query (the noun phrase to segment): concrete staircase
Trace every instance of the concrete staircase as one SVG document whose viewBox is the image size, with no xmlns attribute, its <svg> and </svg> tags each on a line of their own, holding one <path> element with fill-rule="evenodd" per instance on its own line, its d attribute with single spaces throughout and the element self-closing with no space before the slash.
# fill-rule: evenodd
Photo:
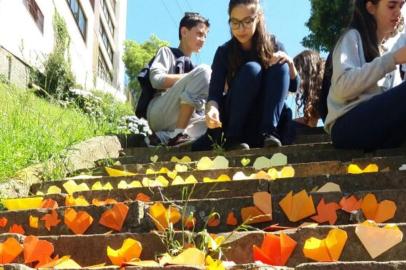
<svg viewBox="0 0 406 270">
<path fill-rule="evenodd" d="M 28 209 L 15 211 L 9 210 L 0 213 L 0 217 L 8 220 L 7 225 L 0 229 L 0 243 L 11 237 L 23 243 L 27 235 L 34 235 L 55 245 L 53 255 L 68 256 L 83 267 L 94 266 L 98 269 L 115 268 L 106 253 L 107 245 L 117 250 L 126 238 L 137 239 L 143 246 L 141 260 L 154 260 L 168 249 L 160 235 L 155 232 L 156 227 L 149 213 L 151 206 L 160 201 L 165 207 L 174 206 L 186 217 L 193 213 L 195 224 L 193 232 L 186 232 L 181 222 L 174 224 L 173 239 L 180 241 L 190 235 L 199 241 L 198 233 L 203 230 L 225 236 L 227 240 L 222 246 L 223 260 L 236 262 L 234 266 L 227 266 L 228 269 L 406 269 L 406 241 L 404 240 L 373 260 L 355 233 L 356 225 L 365 219 L 361 210 L 350 213 L 338 210 L 336 225 L 301 226 L 303 222 L 314 222 L 310 217 L 296 222 L 291 222 L 278 204 L 290 192 L 296 193 L 305 190 L 310 194 L 316 208 L 322 198 L 327 202 L 338 202 L 345 196 L 354 195 L 359 199 L 372 192 L 378 201 L 389 200 L 396 202 L 397 209 L 393 218 L 387 222 L 396 223 L 401 232 L 406 233 L 406 175 L 406 170 L 401 170 L 406 161 L 406 148 L 389 149 L 366 153 L 359 151 L 346 151 L 334 149 L 325 134 L 319 128 L 309 133 L 300 135 L 294 145 L 268 149 L 255 149 L 248 151 L 234 151 L 223 153 L 229 163 L 228 168 L 198 170 L 198 161 L 203 157 L 215 157 L 219 153 L 207 152 L 190 152 L 186 149 L 163 149 L 127 148 L 124 155 L 110 168 L 136 173 L 136 175 L 112 177 L 105 173 L 94 178 L 74 179 L 76 184 L 86 184 L 89 188 L 96 184 L 100 186 L 111 185 L 108 190 L 92 190 L 73 192 L 74 199 L 80 196 L 91 204 L 93 199 L 100 200 L 113 199 L 129 208 L 120 232 L 98 222 L 103 214 L 113 208 L 116 204 L 79 206 L 65 206 L 68 195 L 64 186 L 69 180 L 65 179 L 31 185 L 31 196 L 42 194 L 43 198 L 55 201 L 59 207 L 52 209 Z M 252 245 L 261 246 L 266 230 L 279 235 L 276 225 L 289 228 L 283 231 L 298 243 L 285 268 L 258 264 L 253 261 Z M 304 256 L 302 248 L 309 237 L 324 238 L 332 228 L 339 228 L 347 232 L 348 238 L 339 261 L 326 263 L 312 261 Z M 248 176 L 259 172 L 251 166 L 258 157 L 271 157 L 277 153 L 287 155 L 288 165 L 294 169 L 294 177 L 271 180 L 266 176 L 267 168 L 255 179 L 242 179 L 227 181 L 212 181 L 225 174 L 231 179 L 237 174 Z M 243 221 L 241 209 L 254 206 L 253 194 L 257 192 L 269 192 L 272 197 L 272 221 L 250 224 L 250 231 L 238 231 Z M 69 208 L 86 212 L 93 218 L 93 222 L 83 235 L 76 235 L 64 222 L 64 213 Z M 120 189 L 123 185 L 137 181 L 146 184 L 145 178 L 154 181 L 160 175 L 170 182 L 168 186 L 156 183 L 151 186 Z M 193 176 L 198 183 L 190 184 L 171 185 L 176 165 L 186 166 L 187 171 L 175 173 L 183 179 Z M 348 174 L 349 164 L 357 164 L 361 169 L 370 164 L 376 164 L 379 168 L 378 173 Z M 6 264 L 3 269 L 27 269 L 36 263 L 24 264 L 24 256 L 22 252 L 12 263 Z M 47 229 L 41 218 L 54 212 L 62 222 Z M 320 193 L 316 191 L 327 183 L 338 184 L 342 192 Z M 7 233 L 12 224 L 22 225 L 25 235 Z M 170 161 L 174 157 L 188 156 L 193 161 L 185 164 Z M 38 229 L 29 226 L 29 217 L 40 217 Z M 164 269 L 202 269 L 196 266 L 172 266 Z M 155 267 L 125 266 L 129 269 L 160 269 Z M 219 215 L 215 222 L 207 222 L 213 211 Z M 237 223 L 231 224 L 226 220 L 231 211 Z M 151 170 L 158 171 L 164 167 L 171 172 L 151 174 Z M 50 189 L 60 188 L 61 193 L 47 194 Z M 141 195 L 150 197 L 148 201 L 135 200 Z M 241 159 L 250 159 L 250 164 L 243 167 Z M 275 166 L 277 172 L 286 166 Z M 158 157 L 157 161 L 151 162 L 154 156 Z"/>
</svg>

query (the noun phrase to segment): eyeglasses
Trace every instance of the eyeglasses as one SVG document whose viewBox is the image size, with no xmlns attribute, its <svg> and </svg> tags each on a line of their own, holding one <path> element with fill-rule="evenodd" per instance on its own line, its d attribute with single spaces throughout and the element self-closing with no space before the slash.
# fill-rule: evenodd
<svg viewBox="0 0 406 270">
<path fill-rule="evenodd" d="M 232 29 L 235 30 L 239 29 L 241 25 L 244 28 L 248 28 L 252 26 L 254 21 L 256 20 L 257 15 L 250 17 L 243 19 L 245 20 L 229 19 L 229 24 Z"/>
</svg>

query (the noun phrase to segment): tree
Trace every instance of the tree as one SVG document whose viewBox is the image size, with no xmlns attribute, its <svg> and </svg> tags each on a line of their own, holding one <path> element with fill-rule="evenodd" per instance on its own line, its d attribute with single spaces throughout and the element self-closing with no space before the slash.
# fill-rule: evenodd
<svg viewBox="0 0 406 270">
<path fill-rule="evenodd" d="M 140 88 L 137 78 L 138 74 L 141 70 L 154 56 L 159 48 L 163 46 L 168 46 L 169 42 L 161 40 L 156 36 L 152 35 L 148 40 L 141 44 L 131 40 L 127 40 L 125 43 L 125 50 L 124 54 L 123 59 L 126 69 L 126 73 L 129 78 L 129 82 L 128 86 L 131 91 L 138 95 Z"/>
<path fill-rule="evenodd" d="M 353 0 L 309 0 L 311 3 L 311 17 L 305 24 L 311 32 L 308 36 L 304 37 L 302 41 L 303 46 L 319 51 L 323 51 L 327 52 L 333 50 L 336 42 L 342 32 L 348 25 L 351 18 L 353 7 Z"/>
</svg>

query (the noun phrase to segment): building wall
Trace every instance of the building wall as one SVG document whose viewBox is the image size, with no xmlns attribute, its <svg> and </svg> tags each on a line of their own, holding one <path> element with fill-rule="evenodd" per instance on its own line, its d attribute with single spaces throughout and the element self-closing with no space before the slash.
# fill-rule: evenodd
<svg viewBox="0 0 406 270">
<path fill-rule="evenodd" d="M 101 47 L 99 30 L 100 12 L 100 0 L 95 0 L 95 5 L 94 10 L 89 0 L 79 0 L 87 20 L 86 38 L 84 39 L 66 0 L 35 0 L 44 17 L 43 30 L 38 27 L 33 18 L 26 5 L 26 0 L 0 0 L 0 46 L 2 46 L 13 55 L 29 65 L 37 68 L 43 71 L 43 62 L 46 56 L 52 51 L 54 44 L 53 18 L 55 10 L 64 18 L 71 40 L 69 53 L 71 58 L 72 70 L 75 76 L 77 82 L 84 90 L 91 90 L 95 88 L 112 93 L 121 99 L 125 99 L 124 90 L 124 65 L 122 61 L 123 50 L 123 46 L 125 38 L 126 24 L 127 0 L 118 0 L 116 4 L 116 9 L 115 28 L 117 29 L 112 41 L 114 48 L 114 60 L 109 67 L 113 74 L 113 82 L 107 83 L 97 77 L 98 59 L 100 48 Z M 3 63 L 0 72 L 5 68 Z M 107 0 L 108 2 L 117 0 Z"/>
</svg>

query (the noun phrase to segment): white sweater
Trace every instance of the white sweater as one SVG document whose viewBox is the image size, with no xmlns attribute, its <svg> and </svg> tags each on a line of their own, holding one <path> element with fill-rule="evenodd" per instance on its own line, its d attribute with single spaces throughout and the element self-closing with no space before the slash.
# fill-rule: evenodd
<svg viewBox="0 0 406 270">
<path fill-rule="evenodd" d="M 400 76 L 394 60 L 394 52 L 388 52 L 368 63 L 366 62 L 363 50 L 361 36 L 357 30 L 351 29 L 344 34 L 339 41 L 336 46 L 333 53 L 333 73 L 327 102 L 328 108 L 328 114 L 325 123 L 325 129 L 329 134 L 336 120 L 347 112 L 363 102 L 392 88 L 400 82 Z"/>
</svg>

